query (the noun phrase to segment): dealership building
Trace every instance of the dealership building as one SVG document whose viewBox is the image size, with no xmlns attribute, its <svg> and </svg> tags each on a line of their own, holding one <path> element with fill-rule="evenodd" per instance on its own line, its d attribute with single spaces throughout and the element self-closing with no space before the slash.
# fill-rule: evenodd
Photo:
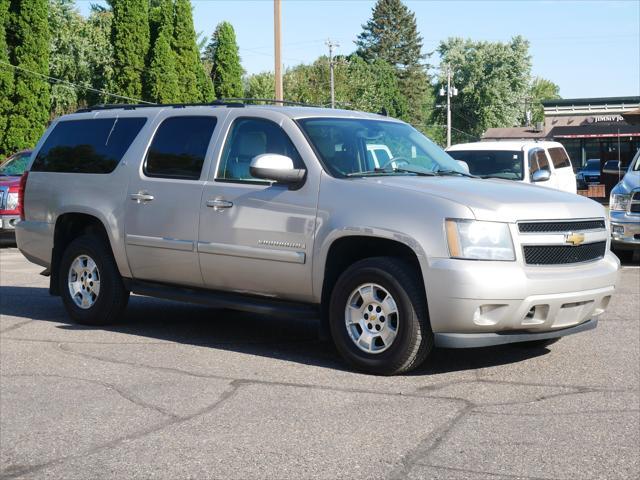
<svg viewBox="0 0 640 480">
<path fill-rule="evenodd" d="M 532 127 L 498 128 L 488 129 L 482 137 L 482 141 L 527 139 L 534 140 L 553 140 L 563 144 L 569 155 L 576 170 L 586 164 L 587 159 L 600 159 L 601 165 L 610 160 L 619 160 L 626 166 L 640 147 L 640 125 L 628 123 L 622 115 L 640 109 L 640 96 L 628 97 L 565 99 L 543 101 L 545 122 Z"/>
</svg>

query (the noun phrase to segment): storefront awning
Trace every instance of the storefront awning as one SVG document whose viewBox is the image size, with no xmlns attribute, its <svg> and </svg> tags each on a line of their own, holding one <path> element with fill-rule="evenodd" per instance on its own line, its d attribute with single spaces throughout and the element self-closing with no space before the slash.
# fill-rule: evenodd
<svg viewBox="0 0 640 480">
<path fill-rule="evenodd" d="M 631 125 L 624 123 L 621 125 L 598 125 L 594 124 L 568 127 L 567 126 L 555 127 L 548 133 L 548 138 L 565 139 L 598 138 L 638 137 L 640 137 L 640 125 Z"/>
<path fill-rule="evenodd" d="M 622 116 L 625 120 L 628 123 L 632 125 L 640 125 L 640 108 L 638 109 L 623 113 Z"/>
</svg>

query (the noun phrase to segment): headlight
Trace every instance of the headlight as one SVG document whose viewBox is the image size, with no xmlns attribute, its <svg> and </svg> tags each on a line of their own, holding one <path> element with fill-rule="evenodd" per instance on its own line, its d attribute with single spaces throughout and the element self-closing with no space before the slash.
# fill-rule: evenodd
<svg viewBox="0 0 640 480">
<path fill-rule="evenodd" d="M 6 207 L 7 210 L 13 210 L 17 209 L 18 205 L 18 199 L 19 197 L 17 192 L 9 192 L 7 196 Z"/>
<path fill-rule="evenodd" d="M 616 194 L 612 193 L 610 196 L 610 210 L 617 210 L 626 211 L 628 207 L 630 199 L 630 194 Z"/>
<path fill-rule="evenodd" d="M 445 223 L 447 238 L 451 257 L 469 259 L 511 261 L 515 260 L 515 253 L 508 224 L 504 223 L 467 220 L 456 220 L 448 219 Z"/>
</svg>

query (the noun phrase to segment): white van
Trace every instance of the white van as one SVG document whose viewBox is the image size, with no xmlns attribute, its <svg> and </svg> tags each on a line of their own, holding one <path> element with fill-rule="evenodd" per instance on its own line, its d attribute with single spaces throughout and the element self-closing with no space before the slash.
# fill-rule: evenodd
<svg viewBox="0 0 640 480">
<path fill-rule="evenodd" d="M 535 184 L 572 193 L 577 192 L 575 175 L 568 155 L 562 144 L 557 142 L 517 141 L 491 141 L 460 144 L 449 147 L 446 152 L 455 159 L 466 163 L 470 173 L 485 178 L 499 178 Z"/>
</svg>

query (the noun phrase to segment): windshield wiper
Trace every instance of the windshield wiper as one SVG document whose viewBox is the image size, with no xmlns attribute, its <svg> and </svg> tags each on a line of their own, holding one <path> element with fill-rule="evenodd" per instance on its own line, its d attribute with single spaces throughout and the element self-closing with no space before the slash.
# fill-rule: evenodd
<svg viewBox="0 0 640 480">
<path fill-rule="evenodd" d="M 437 170 L 433 171 L 433 174 L 436 175 L 441 176 L 445 176 L 458 175 L 470 178 L 480 178 L 480 177 L 465 172 L 461 172 L 456 170 L 446 169 L 442 169 L 444 170 Z"/>
</svg>

